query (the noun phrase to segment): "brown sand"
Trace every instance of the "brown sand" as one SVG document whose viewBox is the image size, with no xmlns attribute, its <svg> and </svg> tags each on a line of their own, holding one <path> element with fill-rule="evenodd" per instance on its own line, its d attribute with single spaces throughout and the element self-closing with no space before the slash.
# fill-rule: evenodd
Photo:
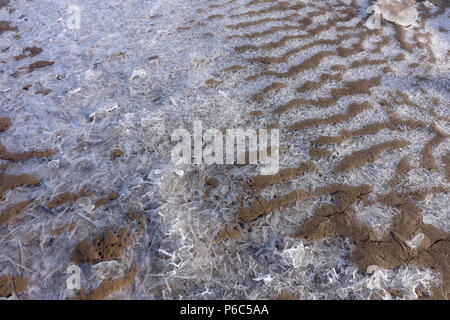
<svg viewBox="0 0 450 320">
<path fill-rule="evenodd" d="M 12 22 L 6 21 L 0 21 L 0 35 L 1 35 L 5 32 L 12 31 L 16 31 L 18 30 L 17 27 L 14 27 L 10 26 L 10 23 Z"/>
<path fill-rule="evenodd" d="M 0 201 L 4 200 L 3 194 L 7 191 L 9 190 L 13 190 L 18 187 L 27 186 L 35 186 L 39 184 L 39 180 L 32 176 L 27 174 L 17 175 L 11 175 L 3 173 L 0 173 Z"/>
<path fill-rule="evenodd" d="M 20 277 L 6 275 L 0 278 L 0 297 L 9 298 L 12 294 L 16 294 L 17 295 L 23 293 L 26 289 L 28 285 L 28 280 L 24 278 Z"/>
<path fill-rule="evenodd" d="M 28 70 L 30 73 L 38 69 L 53 65 L 54 63 L 53 61 L 49 61 L 39 60 L 29 65 Z"/>
<path fill-rule="evenodd" d="M 88 263 L 96 264 L 103 261 L 116 260 L 121 257 L 126 247 L 133 239 L 126 228 L 115 231 L 107 228 L 106 232 L 95 237 L 93 241 L 85 239 L 76 246 L 72 252 L 70 259 L 73 262 L 77 264 Z"/>
<path fill-rule="evenodd" d="M 79 193 L 65 192 L 58 195 L 51 201 L 48 203 L 47 208 L 52 209 L 62 205 L 68 202 L 75 201 L 83 197 L 88 197 L 96 194 L 94 193 L 96 192 L 90 192 L 89 190 L 90 186 L 85 186 L 87 187 L 82 188 L 80 192 Z"/>
<path fill-rule="evenodd" d="M 214 242 L 217 244 L 222 242 L 228 239 L 236 239 L 242 236 L 243 231 L 240 225 L 236 224 L 237 225 L 233 225 L 227 226 L 221 230 L 219 232 Z"/>
<path fill-rule="evenodd" d="M 113 192 L 109 194 L 107 198 L 103 198 L 99 200 L 94 204 L 93 211 L 97 209 L 100 206 L 108 204 L 111 201 L 118 199 L 120 196 L 120 194 L 116 192 Z"/>
<path fill-rule="evenodd" d="M 242 206 L 238 208 L 238 218 L 243 221 L 248 223 L 257 219 L 261 216 L 267 214 L 271 213 L 280 208 L 300 200 L 306 200 L 314 196 L 302 190 L 295 190 L 285 196 L 277 197 L 271 201 L 268 201 L 261 197 L 259 197 L 254 201 L 253 206 L 253 210 L 251 210 Z"/>
<path fill-rule="evenodd" d="M 34 200 L 30 200 L 28 201 L 24 201 L 4 210 L 0 215 L 0 227 L 6 225 L 18 217 L 22 215 L 27 208 Z"/>
<path fill-rule="evenodd" d="M 2 144 L 0 142 L 0 159 L 14 162 L 18 162 L 26 160 L 32 158 L 47 158 L 53 156 L 56 152 L 55 150 L 51 149 L 46 150 L 42 151 L 38 150 L 31 151 L 18 153 L 14 153 L 7 151 L 6 147 Z"/>
<path fill-rule="evenodd" d="M 76 225 L 77 224 L 73 222 L 71 223 L 70 223 L 61 227 L 54 229 L 50 232 L 50 235 L 54 236 L 58 236 L 62 234 L 64 232 L 71 232 L 75 229 Z"/>
<path fill-rule="evenodd" d="M 88 294 L 86 294 L 84 288 L 82 288 L 80 294 L 74 297 L 74 300 L 102 300 L 114 293 L 119 292 L 123 288 L 130 285 L 134 280 L 136 276 L 139 269 L 135 266 L 126 277 L 118 278 L 113 280 L 109 277 L 102 281 L 100 285 Z"/>
<path fill-rule="evenodd" d="M 8 117 L 1 117 L 0 120 L 0 132 L 6 131 L 11 125 L 11 119 Z"/>
<path fill-rule="evenodd" d="M 337 173 L 344 173 L 356 168 L 363 166 L 367 162 L 373 163 L 386 151 L 390 149 L 398 148 L 402 148 L 410 144 L 408 141 L 400 140 L 394 140 L 386 142 L 375 145 L 368 149 L 357 151 L 345 157 L 334 170 Z"/>
<path fill-rule="evenodd" d="M 114 149 L 110 157 L 113 160 L 120 157 L 124 155 L 124 151 L 120 149 Z"/>
</svg>

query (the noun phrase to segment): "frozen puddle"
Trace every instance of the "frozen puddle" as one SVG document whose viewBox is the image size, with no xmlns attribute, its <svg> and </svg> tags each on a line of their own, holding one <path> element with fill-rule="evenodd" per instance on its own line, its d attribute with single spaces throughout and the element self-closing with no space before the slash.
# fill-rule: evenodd
<svg viewBox="0 0 450 320">
<path fill-rule="evenodd" d="M 4 1 L 0 13 L 0 244 L 0 297 L 12 299 L 268 299 L 292 297 L 302 299 L 388 299 L 449 298 L 450 270 L 444 257 L 450 253 L 449 196 L 450 163 L 449 124 L 449 10 L 441 1 L 416 1 L 418 19 L 406 28 L 381 19 L 379 30 L 365 27 L 373 1 L 281 1 L 273 0 L 159 1 L 89 1 L 74 6 L 73 1 Z M 178 127 L 194 133 L 194 121 L 200 121 L 204 129 L 280 130 L 279 174 L 262 177 L 259 165 L 173 164 L 171 153 L 175 145 L 170 136 Z"/>
</svg>

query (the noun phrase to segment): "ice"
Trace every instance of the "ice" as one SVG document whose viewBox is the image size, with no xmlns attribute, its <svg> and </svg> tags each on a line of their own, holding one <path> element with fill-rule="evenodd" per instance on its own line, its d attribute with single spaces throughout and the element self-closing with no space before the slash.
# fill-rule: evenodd
<svg viewBox="0 0 450 320">
<path fill-rule="evenodd" d="M 263 69 L 255 63 L 249 64 L 247 59 L 264 55 L 279 56 L 317 39 L 288 41 L 284 48 L 238 54 L 233 48 L 246 43 L 246 39 L 226 39 L 231 35 L 260 31 L 293 22 L 272 22 L 246 30 L 228 30 L 225 25 L 250 20 L 245 16 L 224 20 L 208 20 L 209 15 L 247 12 L 249 0 L 215 1 L 230 7 L 210 8 L 200 16 L 198 10 L 210 7 L 210 1 L 164 0 L 137 1 L 82 1 L 82 30 L 64 28 L 68 16 L 61 17 L 72 1 L 35 1 L 17 0 L 21 9 L 9 15 L 4 9 L 0 14 L 19 26 L 22 38 L 14 41 L 13 33 L 7 32 L 0 37 L 0 49 L 12 47 L 4 53 L 0 85 L 1 116 L 11 116 L 14 125 L 1 135 L 1 142 L 12 151 L 54 148 L 59 152 L 51 159 L 34 159 L 11 165 L 7 172 L 13 174 L 34 174 L 42 182 L 39 187 L 10 190 L 0 210 L 28 198 L 36 198 L 36 205 L 26 212 L 21 219 L 0 231 L 0 274 L 27 275 L 29 286 L 26 299 L 70 298 L 64 285 L 71 252 L 79 241 L 97 234 L 107 227 L 128 227 L 127 212 L 143 212 L 150 224 L 118 263 L 103 263 L 96 266 L 83 266 L 83 286 L 89 291 L 107 276 L 119 277 L 126 274 L 132 265 L 141 268 L 134 285 L 111 298 L 166 299 L 225 299 L 272 298 L 284 290 L 298 290 L 300 298 L 309 299 L 368 299 L 372 291 L 387 290 L 393 286 L 405 292 L 405 299 L 416 299 L 414 288 L 420 285 L 426 287 L 439 280 L 439 273 L 410 265 L 393 270 L 373 270 L 373 275 L 359 270 L 349 257 L 356 245 L 348 238 L 326 239 L 312 242 L 290 237 L 320 206 L 334 199 L 324 197 L 298 202 L 259 219 L 246 228 L 242 238 L 216 245 L 213 240 L 224 226 L 236 223 L 237 198 L 248 193 L 242 187 L 253 176 L 260 173 L 257 167 L 240 167 L 177 165 L 170 159 L 174 145 L 169 136 L 178 128 L 192 129 L 193 118 L 201 119 L 205 129 L 241 127 L 264 129 L 273 121 L 272 110 L 298 95 L 295 90 L 306 80 L 316 81 L 335 64 L 351 64 L 351 59 L 332 56 L 322 61 L 319 69 L 309 70 L 293 79 L 283 79 L 289 85 L 259 105 L 248 98 L 275 80 L 270 77 L 253 82 L 242 80 Z M 408 154 L 415 169 L 400 180 L 413 190 L 445 183 L 442 172 L 432 173 L 419 169 L 421 147 L 435 135 L 429 130 L 386 131 L 331 147 L 333 157 L 315 160 L 321 170 L 264 190 L 262 195 L 269 198 L 290 193 L 293 189 L 311 190 L 333 183 L 361 184 L 369 181 L 374 188 L 372 202 L 387 192 L 386 179 L 393 176 L 400 157 Z M 334 108 L 301 108 L 279 116 L 281 142 L 286 141 L 286 127 L 293 121 L 345 112 L 350 100 L 368 100 L 374 107 L 345 123 L 345 129 L 355 130 L 374 122 L 387 121 L 379 102 L 388 96 L 386 88 L 406 90 L 417 104 L 428 107 L 433 96 L 448 102 L 448 40 L 439 28 L 450 29 L 445 13 L 434 19 L 427 19 L 424 31 L 430 34 L 429 46 L 437 55 L 429 71 L 408 68 L 409 63 L 418 62 L 427 49 L 416 48 L 400 63 L 393 63 L 390 58 L 401 52 L 397 41 L 388 42 L 376 56 L 370 52 L 384 36 L 394 38 L 395 29 L 387 22 L 379 34 L 366 39 L 364 51 L 355 54 L 354 59 L 383 58 L 390 62 L 394 72 L 383 77 L 383 85 L 372 89 L 372 96 L 344 98 Z M 376 162 L 345 176 L 336 178 L 328 173 L 343 156 L 393 138 L 410 140 L 412 145 L 403 153 L 392 150 Z M 291 133 L 293 139 L 280 154 L 280 168 L 295 167 L 310 159 L 308 152 L 312 137 L 339 135 L 344 124 Z M 399 212 L 396 208 L 360 203 L 352 207 L 358 220 L 382 234 L 389 230 L 392 217 Z M 449 232 L 449 195 L 435 195 L 419 203 L 425 222 Z M 41 59 L 55 61 L 54 66 L 15 78 L 9 76 L 26 63 L 12 59 L 30 44 L 44 47 Z M 411 24 L 417 17 L 416 9 L 405 1 L 377 1 L 382 6 L 375 11 L 401 25 Z M 47 201 L 61 192 L 78 190 L 88 183 L 99 196 L 79 200 L 52 212 L 45 208 Z M 287 61 L 269 67 L 282 72 L 323 50 L 334 50 L 333 46 L 316 46 L 294 55 Z M 367 1 L 360 1 L 359 16 L 323 32 L 318 39 L 336 39 L 337 27 L 350 27 L 352 33 L 358 32 L 357 23 L 366 17 Z M 433 119 L 402 103 L 394 105 L 398 117 L 420 119 L 431 123 Z M 355 80 L 372 75 L 380 67 L 369 65 L 343 72 L 345 80 Z M 120 200 L 92 212 L 92 203 L 113 191 L 120 193 Z M 285 30 L 251 42 L 257 44 L 270 43 L 301 31 Z M 203 200 L 205 177 L 217 177 L 220 182 L 207 201 Z M 52 239 L 49 231 L 72 222 L 77 222 L 76 230 Z M 53 93 L 44 97 L 21 89 L 29 83 L 39 83 L 39 89 L 51 88 Z M 450 149 L 447 142 L 432 148 L 439 168 L 443 168 L 442 157 Z M 414 233 L 407 240 L 411 248 L 420 248 L 424 235 Z M 352 5 L 353 1 L 303 0 L 323 7 L 330 3 Z M 314 17 L 313 25 L 320 24 L 339 13 L 327 10 L 322 17 Z M 204 82 L 211 77 L 225 82 L 216 89 L 205 87 Z M 328 96 L 330 87 L 340 87 L 339 83 L 329 83 L 318 90 L 316 96 Z M 110 159 L 111 152 L 118 147 L 125 152 L 124 158 Z M 265 118 L 249 118 L 248 113 L 253 110 L 264 111 Z M 221 71 L 233 65 L 245 65 L 245 69 L 235 72 Z M 178 32 L 176 28 L 191 25 L 189 21 L 196 18 L 191 31 Z M 431 93 L 427 96 L 416 94 L 418 83 Z M 412 43 L 414 29 L 408 27 L 406 40 Z M 286 13 L 273 12 L 263 17 L 279 18 Z M 342 47 L 350 47 L 356 39 L 343 40 Z M 267 2 L 251 10 L 260 10 L 273 4 Z M 436 109 L 437 113 L 449 117 L 445 109 Z M 19 19 L 22 9 L 28 20 Z M 217 33 L 214 37 L 204 37 L 209 32 Z"/>
<path fill-rule="evenodd" d="M 387 20 L 395 23 L 402 26 L 408 26 L 412 24 L 417 20 L 418 16 L 417 10 L 412 6 L 410 1 L 406 0 L 378 0 L 376 5 L 379 9 L 379 13 L 383 18 Z"/>
</svg>

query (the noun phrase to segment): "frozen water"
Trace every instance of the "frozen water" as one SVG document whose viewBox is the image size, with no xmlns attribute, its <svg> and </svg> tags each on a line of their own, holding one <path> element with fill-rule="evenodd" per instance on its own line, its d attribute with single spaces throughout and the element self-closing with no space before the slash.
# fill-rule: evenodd
<svg viewBox="0 0 450 320">
<path fill-rule="evenodd" d="M 411 1 L 405 0 L 378 0 L 376 5 L 379 9 L 377 13 L 381 14 L 383 18 L 387 20 L 395 23 L 402 26 L 409 26 L 417 20 L 418 16 L 417 10 L 411 5 Z"/>
<path fill-rule="evenodd" d="M 299 95 L 295 89 L 306 80 L 316 81 L 334 65 L 345 65 L 344 81 L 361 79 L 382 72 L 377 64 L 350 69 L 351 61 L 376 58 L 391 62 L 392 58 L 404 52 L 389 25 L 363 45 L 365 50 L 346 60 L 336 55 L 323 60 L 317 69 L 308 70 L 294 78 L 284 79 L 286 87 L 270 95 L 265 103 L 255 103 L 250 97 L 277 79 L 272 75 L 251 83 L 242 79 L 268 68 L 282 72 L 323 50 L 336 50 L 330 45 L 312 46 L 280 63 L 268 64 L 248 62 L 253 58 L 267 55 L 277 57 L 313 42 L 317 38 L 335 40 L 338 34 L 336 27 L 348 28 L 350 33 L 358 33 L 357 24 L 365 15 L 369 1 L 359 1 L 358 17 L 334 25 L 315 38 L 289 40 L 283 48 L 260 49 L 238 54 L 234 48 L 249 42 L 244 38 L 227 38 L 291 24 L 322 6 L 337 4 L 344 10 L 355 1 L 303 0 L 309 6 L 290 21 L 275 20 L 245 29 L 229 29 L 226 25 L 264 18 L 283 19 L 289 13 L 271 12 L 255 17 L 229 15 L 270 8 L 274 3 L 264 2 L 254 8 L 246 7 L 250 0 L 222 0 L 212 1 L 166 0 L 99 0 L 81 1 L 81 29 L 69 29 L 65 23 L 72 0 L 38 1 L 16 0 L 16 11 L 10 13 L 3 7 L 0 18 L 18 26 L 19 40 L 12 31 L 1 33 L 0 116 L 10 116 L 14 125 L 0 134 L 1 142 L 11 151 L 53 148 L 58 152 L 50 159 L 32 159 L 11 165 L 7 174 L 31 174 L 40 179 L 40 186 L 8 190 L 0 211 L 20 201 L 35 197 L 36 202 L 21 218 L 0 230 L 0 274 L 18 274 L 30 279 L 25 298 L 40 299 L 70 298 L 73 294 L 65 289 L 66 269 L 71 263 L 70 254 L 78 242 L 96 235 L 107 227 L 131 227 L 126 212 L 141 212 L 149 219 L 149 225 L 118 261 L 82 265 L 82 284 L 89 291 L 109 276 L 124 276 L 133 265 L 140 268 L 134 284 L 109 298 L 168 299 L 190 298 L 200 299 L 272 298 L 287 289 L 306 299 L 368 299 L 373 292 L 387 290 L 393 286 L 405 292 L 404 299 L 416 299 L 414 288 L 439 283 L 439 273 L 410 265 L 393 270 L 378 269 L 372 274 L 362 273 L 348 257 L 356 245 L 350 239 L 338 238 L 311 242 L 290 237 L 312 215 L 317 207 L 336 200 L 325 196 L 292 204 L 245 226 L 242 238 L 216 245 L 214 239 L 223 226 L 236 224 L 237 199 L 244 194 L 243 201 L 251 200 L 242 186 L 260 171 L 253 167 L 177 166 L 172 162 L 170 134 L 179 127 L 191 130 L 194 119 L 201 119 L 206 128 L 266 128 L 275 121 L 279 123 L 283 148 L 280 161 L 281 168 L 294 167 L 311 159 L 308 152 L 312 141 L 320 135 L 337 136 L 343 129 L 356 130 L 366 125 L 389 119 L 380 103 L 395 90 L 404 90 L 418 106 L 434 107 L 441 117 L 450 117 L 450 111 L 432 100 L 449 101 L 448 33 L 438 30 L 450 28 L 446 13 L 427 21 L 424 31 L 430 36 L 425 49 L 414 48 L 401 62 L 392 64 L 393 72 L 383 77 L 382 84 L 372 89 L 372 95 L 344 97 L 332 108 L 301 108 L 279 116 L 273 116 L 273 109 Z M 330 146 L 330 159 L 314 159 L 320 170 L 264 190 L 262 195 L 269 199 L 296 189 L 311 190 L 334 183 L 358 185 L 369 182 L 374 188 L 373 199 L 387 192 L 386 180 L 394 174 L 400 157 L 409 156 L 414 169 L 401 179 L 411 189 L 429 188 L 438 184 L 448 185 L 442 173 L 442 158 L 449 149 L 449 140 L 432 148 L 440 171 L 432 172 L 420 169 L 420 155 L 424 143 L 435 136 L 430 130 L 385 131 Z M 344 156 L 392 138 L 406 139 L 412 143 L 405 150 L 388 152 L 377 161 L 346 175 L 336 176 L 331 171 Z M 315 117 L 323 118 L 346 111 L 349 102 L 368 100 L 373 108 L 342 124 L 313 128 L 299 132 L 286 132 L 289 123 Z M 389 229 L 391 219 L 399 210 L 379 205 L 358 204 L 352 207 L 358 219 L 381 233 Z M 439 194 L 419 203 L 425 222 L 449 232 L 448 194 Z M 82 199 L 53 210 L 47 209 L 47 203 L 59 193 L 78 190 L 88 183 L 98 196 Z M 444 132 L 450 132 L 447 122 L 397 100 L 394 109 L 397 116 L 438 123 Z M 385 2 L 385 15 L 403 26 L 415 17 L 412 10 L 395 2 Z M 307 34 L 304 30 L 285 30 L 250 40 L 255 45 L 275 42 L 287 35 Z M 53 66 L 12 77 L 15 72 L 39 59 L 55 61 Z M 32 45 L 43 47 L 43 53 L 33 59 L 14 60 L 24 48 Z M 92 203 L 114 191 L 121 194 L 118 200 L 92 212 Z M 211 191 L 209 199 L 203 199 L 206 177 L 218 177 L 220 186 Z M 328 9 L 312 20 L 313 27 L 343 13 Z M 422 61 L 427 49 L 434 50 L 436 62 L 412 68 L 411 64 Z M 73 222 L 77 223 L 74 230 L 55 237 L 50 231 Z M 329 82 L 314 93 L 319 97 L 328 95 L 339 83 Z M 124 156 L 112 161 L 110 152 L 118 147 L 124 151 Z M 217 89 L 204 84 L 210 77 L 223 81 Z M 420 246 L 420 233 L 407 240 L 412 248 Z M 34 87 L 53 89 L 49 96 L 35 94 Z M 371 53 L 383 40 L 384 36 L 390 40 L 377 55 Z M 350 48 L 357 39 L 353 36 L 338 45 Z M 241 65 L 245 68 L 238 72 L 223 72 L 232 65 Z M 254 110 L 263 111 L 263 116 L 257 118 L 247 115 Z M 412 41 L 414 35 L 407 33 L 406 41 Z M 426 89 L 429 95 L 420 94 L 419 88 Z M 31 82 L 34 89 L 23 90 Z M 222 20 L 209 17 L 223 15 Z M 301 97 L 311 98 L 309 91 Z"/>
</svg>

